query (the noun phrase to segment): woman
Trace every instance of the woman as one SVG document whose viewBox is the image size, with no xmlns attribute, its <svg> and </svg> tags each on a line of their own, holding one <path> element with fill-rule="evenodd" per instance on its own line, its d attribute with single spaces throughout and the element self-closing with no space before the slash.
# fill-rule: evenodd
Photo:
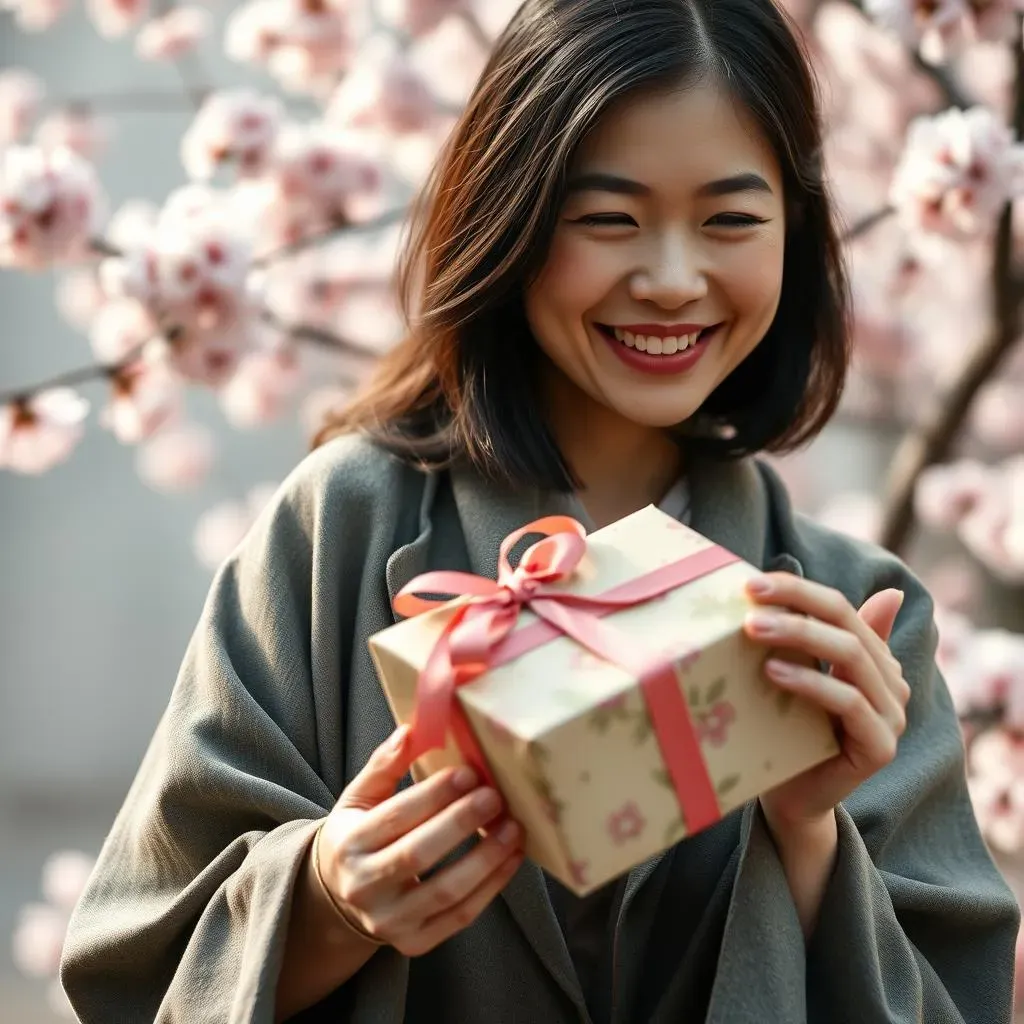
<svg viewBox="0 0 1024 1024">
<path fill-rule="evenodd" d="M 950 698 L 935 668 L 931 600 L 897 559 L 796 516 L 777 478 L 753 453 L 784 450 L 815 436 L 838 404 L 848 357 L 845 281 L 820 164 L 820 129 L 810 70 L 787 22 L 766 0 L 527 0 L 502 37 L 418 204 L 400 279 L 411 331 L 322 446 L 296 470 L 240 549 L 219 572 L 164 717 L 72 923 L 61 977 L 83 1022 L 116 1021 L 525 1021 L 993 1022 L 1009 1020 L 1017 907 L 982 844 L 965 792 L 962 746 Z M 831 669 L 771 677 L 834 715 L 843 752 L 585 899 L 572 897 L 522 857 L 518 826 L 503 819 L 498 795 L 450 770 L 411 786 L 409 735 L 394 726 L 367 653 L 366 637 L 394 621 L 389 601 L 411 577 L 432 567 L 494 573 L 499 540 L 539 514 L 569 513 L 593 529 L 654 502 L 766 571 L 747 632 L 760 643 L 809 653 Z"/>
</svg>

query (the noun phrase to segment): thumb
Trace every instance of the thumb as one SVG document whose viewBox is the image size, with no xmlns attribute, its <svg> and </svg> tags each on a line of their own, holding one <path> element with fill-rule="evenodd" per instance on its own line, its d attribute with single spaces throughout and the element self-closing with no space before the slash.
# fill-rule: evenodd
<svg viewBox="0 0 1024 1024">
<path fill-rule="evenodd" d="M 883 641 L 888 642 L 897 616 L 903 603 L 905 595 L 903 591 L 890 588 L 871 595 L 864 603 L 858 611 L 859 616 Z"/>
<path fill-rule="evenodd" d="M 368 809 L 384 801 L 394 794 L 399 783 L 411 767 L 413 759 L 410 755 L 409 726 L 403 724 L 398 727 L 386 741 L 377 747 L 362 770 L 356 775 L 344 790 L 338 802 L 343 806 Z"/>
</svg>

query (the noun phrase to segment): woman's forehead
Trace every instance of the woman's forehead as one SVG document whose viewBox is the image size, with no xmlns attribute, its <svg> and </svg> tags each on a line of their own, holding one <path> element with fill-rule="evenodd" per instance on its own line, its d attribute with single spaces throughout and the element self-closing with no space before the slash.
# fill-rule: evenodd
<svg viewBox="0 0 1024 1024">
<path fill-rule="evenodd" d="M 755 172 L 774 186 L 780 176 L 774 153 L 757 124 L 742 105 L 718 87 L 703 84 L 670 92 L 647 93 L 626 97 L 612 105 L 581 145 L 573 165 L 574 176 L 587 172 L 602 171 L 643 182 L 653 190 L 683 180 L 697 184 L 746 172 Z"/>
</svg>

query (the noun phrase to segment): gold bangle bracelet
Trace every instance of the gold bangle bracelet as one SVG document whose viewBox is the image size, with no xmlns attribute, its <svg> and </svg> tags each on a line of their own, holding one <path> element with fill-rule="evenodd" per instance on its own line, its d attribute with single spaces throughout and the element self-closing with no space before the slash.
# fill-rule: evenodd
<svg viewBox="0 0 1024 1024">
<path fill-rule="evenodd" d="M 348 930 L 367 942 L 377 946 L 389 945 L 386 941 L 378 938 L 367 931 L 351 917 L 337 900 L 327 885 L 322 874 L 319 855 L 319 842 L 323 826 L 318 827 L 313 843 L 313 860 L 314 870 L 320 889 L 331 905 L 337 915 Z"/>
</svg>

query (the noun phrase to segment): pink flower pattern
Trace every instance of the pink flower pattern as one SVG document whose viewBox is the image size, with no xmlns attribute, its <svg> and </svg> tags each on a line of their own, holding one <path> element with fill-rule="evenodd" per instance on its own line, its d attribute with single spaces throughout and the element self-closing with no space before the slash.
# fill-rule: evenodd
<svg viewBox="0 0 1024 1024">
<path fill-rule="evenodd" d="M 727 740 L 729 727 L 735 720 L 736 714 L 735 709 L 731 702 L 719 699 L 714 705 L 711 710 L 699 716 L 698 725 L 698 734 L 702 743 L 707 742 L 716 747 L 721 747 Z"/>
<path fill-rule="evenodd" d="M 610 838 L 617 846 L 640 836 L 646 827 L 646 821 L 635 801 L 630 800 L 608 817 L 607 830 Z"/>
</svg>

